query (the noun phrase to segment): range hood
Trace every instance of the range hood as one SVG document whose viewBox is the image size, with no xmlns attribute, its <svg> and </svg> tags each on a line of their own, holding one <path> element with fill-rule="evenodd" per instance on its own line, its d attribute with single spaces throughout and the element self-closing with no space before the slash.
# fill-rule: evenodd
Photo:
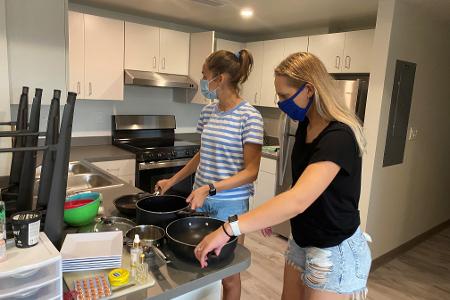
<svg viewBox="0 0 450 300">
<path fill-rule="evenodd" d="M 150 86 L 157 87 L 180 88 L 189 89 L 197 89 L 197 85 L 192 79 L 185 75 L 178 75 L 161 73 L 146 71 L 133 70 L 127 69 L 124 75 L 124 83 L 127 85 Z"/>
</svg>

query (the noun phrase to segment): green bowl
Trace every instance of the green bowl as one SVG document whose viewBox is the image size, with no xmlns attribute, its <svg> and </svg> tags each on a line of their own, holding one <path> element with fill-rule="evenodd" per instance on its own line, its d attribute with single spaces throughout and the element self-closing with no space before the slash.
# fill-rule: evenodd
<svg viewBox="0 0 450 300">
<path fill-rule="evenodd" d="M 89 199 L 95 199 L 95 200 L 82 206 L 74 208 L 64 210 L 64 222 L 71 226 L 82 226 L 90 224 L 94 219 L 97 215 L 101 202 L 102 197 L 100 193 L 90 193 L 82 193 L 70 196 L 66 198 L 66 202 L 67 201 L 79 200 L 88 198 Z"/>
</svg>

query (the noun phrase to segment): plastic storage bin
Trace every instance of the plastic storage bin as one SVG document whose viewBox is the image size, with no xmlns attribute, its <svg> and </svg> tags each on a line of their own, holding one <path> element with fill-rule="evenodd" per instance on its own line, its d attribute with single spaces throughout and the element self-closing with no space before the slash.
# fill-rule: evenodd
<svg viewBox="0 0 450 300">
<path fill-rule="evenodd" d="M 7 259 L 0 263 L 0 299 L 58 299 L 62 298 L 62 278 L 61 255 L 48 239 L 45 233 L 41 232 L 39 238 L 39 242 L 36 246 L 29 248 L 16 248 L 13 241 L 8 243 L 7 252 Z"/>
</svg>

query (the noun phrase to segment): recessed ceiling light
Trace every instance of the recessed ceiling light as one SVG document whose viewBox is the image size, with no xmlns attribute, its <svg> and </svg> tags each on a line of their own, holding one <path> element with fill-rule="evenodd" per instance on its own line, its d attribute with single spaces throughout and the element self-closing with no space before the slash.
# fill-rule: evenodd
<svg viewBox="0 0 450 300">
<path fill-rule="evenodd" d="M 243 8 L 242 10 L 241 8 L 240 15 L 244 18 L 249 18 L 253 16 L 253 9 L 249 8 Z"/>
</svg>

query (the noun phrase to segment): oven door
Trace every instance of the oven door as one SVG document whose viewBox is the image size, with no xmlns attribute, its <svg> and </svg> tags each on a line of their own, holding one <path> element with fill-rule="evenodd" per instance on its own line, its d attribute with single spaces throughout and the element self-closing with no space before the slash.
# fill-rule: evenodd
<svg viewBox="0 0 450 300">
<path fill-rule="evenodd" d="M 139 189 L 152 193 L 154 192 L 154 188 L 157 182 L 162 179 L 167 179 L 171 177 L 184 167 L 191 159 L 173 159 L 175 160 L 170 160 L 154 162 L 146 162 L 138 163 L 138 168 L 136 182 Z M 171 188 L 166 194 L 178 195 L 186 197 L 191 193 L 194 181 L 195 175 L 193 174 Z"/>
</svg>

